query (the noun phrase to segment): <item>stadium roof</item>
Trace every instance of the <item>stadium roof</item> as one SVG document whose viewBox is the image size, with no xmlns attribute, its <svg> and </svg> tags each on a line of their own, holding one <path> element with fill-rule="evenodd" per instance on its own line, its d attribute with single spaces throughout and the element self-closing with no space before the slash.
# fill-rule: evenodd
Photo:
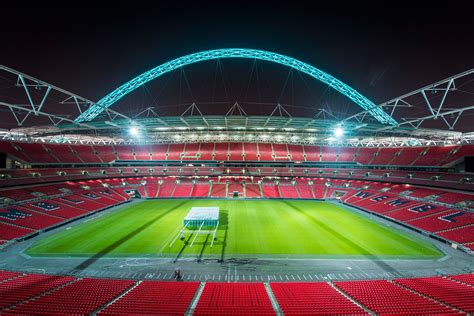
<svg viewBox="0 0 474 316">
<path fill-rule="evenodd" d="M 459 122 L 473 114 L 474 69 L 444 79 L 375 106 L 359 109 L 355 114 L 342 116 L 321 108 L 312 117 L 292 117 L 289 106 L 278 103 L 273 105 L 273 111 L 267 116 L 246 115 L 245 103 L 227 104 L 228 110 L 225 115 L 205 115 L 200 109 L 201 104 L 191 103 L 180 116 L 159 116 L 154 107 L 148 107 L 131 117 L 110 106 L 105 106 L 30 76 L 4 66 L 0 66 L 4 83 L 11 93 L 2 95 L 0 105 L 8 111 L 18 127 L 8 128 L 8 119 L 3 120 L 1 134 L 4 139 L 14 139 L 26 141 L 122 143 L 198 142 L 218 139 L 224 141 L 267 141 L 320 144 L 377 145 L 417 145 L 471 143 L 473 139 L 472 127 L 460 128 Z M 385 121 L 380 122 L 378 117 L 371 112 L 374 107 L 395 118 L 390 124 Z M 100 108 L 92 121 L 86 122 L 79 118 L 93 107 Z M 335 138 L 332 134 L 335 126 L 343 127 L 345 138 Z M 141 137 L 129 137 L 128 132 L 131 127 L 139 129 Z M 333 88 L 332 81 L 324 79 L 329 86 Z"/>
</svg>

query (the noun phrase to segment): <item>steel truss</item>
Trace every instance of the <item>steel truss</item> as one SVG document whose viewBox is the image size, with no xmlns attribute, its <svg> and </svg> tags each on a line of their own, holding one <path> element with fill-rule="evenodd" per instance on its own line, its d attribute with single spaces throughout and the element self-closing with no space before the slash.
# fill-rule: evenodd
<svg viewBox="0 0 474 316">
<path fill-rule="evenodd" d="M 390 109 L 389 112 L 391 116 L 397 116 L 397 113 L 411 115 L 398 118 L 398 123 L 392 126 L 388 126 L 380 127 L 379 131 L 384 131 L 400 127 L 407 126 L 414 128 L 419 128 L 428 121 L 437 120 L 442 122 L 443 127 L 453 131 L 463 114 L 474 110 L 474 98 L 472 98 L 474 91 L 465 91 L 459 87 L 474 83 L 474 68 L 466 71 L 410 92 L 398 97 L 377 105 L 378 108 Z M 360 123 L 367 121 L 370 108 L 342 120 L 347 121 L 354 120 Z M 459 95 L 464 93 L 472 96 L 468 104 L 462 104 L 466 102 L 459 100 Z M 447 102 L 449 98 L 454 99 L 448 107 Z"/>
<path fill-rule="evenodd" d="M 47 122 L 51 124 L 55 127 L 65 123 L 72 123 L 78 126 L 94 129 L 92 125 L 85 123 L 79 123 L 74 120 L 75 116 L 79 115 L 91 107 L 99 105 L 92 101 L 48 83 L 5 66 L 0 65 L 0 77 L 12 86 L 5 88 L 10 88 L 14 89 L 14 97 L 4 101 L 0 101 L 0 107 L 7 108 L 19 127 L 27 125 L 35 118 L 42 117 L 47 118 Z M 104 108 L 104 110 L 111 121 L 118 118 L 132 121 L 132 119 L 120 113 L 113 110 Z"/>
<path fill-rule="evenodd" d="M 164 74 L 187 65 L 203 61 L 224 58 L 246 58 L 262 60 L 276 63 L 287 66 L 304 73 L 328 85 L 335 90 L 346 96 L 372 116 L 381 124 L 385 124 L 396 125 L 397 123 L 389 114 L 385 113 L 382 107 L 377 107 L 374 103 L 351 87 L 325 72 L 313 66 L 293 58 L 283 55 L 267 51 L 251 49 L 234 48 L 230 49 L 219 49 L 200 52 L 188 55 L 169 61 L 150 70 L 127 82 L 101 99 L 94 105 L 78 116 L 75 121 L 79 123 L 93 120 L 106 109 L 114 104 L 124 96 L 152 80 Z"/>
</svg>

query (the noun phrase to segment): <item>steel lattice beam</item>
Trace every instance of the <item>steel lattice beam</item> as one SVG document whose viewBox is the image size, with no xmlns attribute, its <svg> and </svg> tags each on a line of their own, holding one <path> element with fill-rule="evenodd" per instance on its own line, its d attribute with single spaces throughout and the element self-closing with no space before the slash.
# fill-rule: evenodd
<svg viewBox="0 0 474 316">
<path fill-rule="evenodd" d="M 55 126 L 62 122 L 67 122 L 78 123 L 73 120 L 67 118 L 67 115 L 61 115 L 50 113 L 46 107 L 47 101 L 56 105 L 63 105 L 76 106 L 78 113 L 83 113 L 84 108 L 88 109 L 97 105 L 92 101 L 63 89 L 3 65 L 0 65 L 0 71 L 5 72 L 12 76 L 16 77 L 14 86 L 18 87 L 24 91 L 24 102 L 20 103 L 0 100 L 0 107 L 7 107 L 19 126 L 23 126 L 26 120 L 31 119 L 36 116 L 43 116 L 48 117 Z M 132 119 L 122 114 L 111 109 L 102 109 L 111 117 L 125 119 L 129 121 L 133 121 Z M 36 89 L 43 89 L 45 90 L 38 102 L 35 102 L 31 92 Z M 53 97 L 50 97 L 53 93 L 57 94 Z M 81 126 L 91 126 L 85 124 Z M 64 112 L 67 112 L 66 107 Z"/>
<path fill-rule="evenodd" d="M 445 107 L 447 96 L 459 90 L 456 83 L 459 79 L 474 75 L 474 68 L 463 72 L 410 92 L 403 95 L 380 104 L 375 107 L 380 108 L 391 108 L 390 115 L 393 115 L 396 110 L 402 108 L 426 108 L 430 115 L 422 115 L 419 117 L 403 117 L 398 119 L 399 123 L 388 127 L 383 127 L 378 130 L 383 131 L 389 129 L 408 125 L 417 128 L 427 120 L 434 120 L 441 118 L 450 130 L 454 128 L 460 117 L 464 112 L 473 111 L 474 106 L 470 105 L 459 106 L 458 108 L 450 109 Z M 356 120 L 362 123 L 371 109 L 370 108 L 346 118 L 342 121 Z M 427 97 L 428 92 L 433 92 L 433 91 L 442 93 L 440 100 L 435 102 Z M 457 115 L 454 122 L 450 123 L 445 119 L 448 116 Z M 415 105 L 411 100 L 415 97 L 422 101 Z"/>
<path fill-rule="evenodd" d="M 396 121 L 380 107 L 378 107 L 370 100 L 349 86 L 327 73 L 299 60 L 283 55 L 262 50 L 233 48 L 234 49 L 219 49 L 200 52 L 184 56 L 173 60 L 158 66 L 127 82 L 101 99 L 95 104 L 78 116 L 75 121 L 79 123 L 92 120 L 123 97 L 144 84 L 164 74 L 184 66 L 198 62 L 203 61 L 224 58 L 247 58 L 268 61 L 287 66 L 307 74 L 312 77 L 328 85 L 335 90 L 346 96 L 362 108 L 367 111 L 378 121 L 383 124 L 397 125 Z"/>
</svg>

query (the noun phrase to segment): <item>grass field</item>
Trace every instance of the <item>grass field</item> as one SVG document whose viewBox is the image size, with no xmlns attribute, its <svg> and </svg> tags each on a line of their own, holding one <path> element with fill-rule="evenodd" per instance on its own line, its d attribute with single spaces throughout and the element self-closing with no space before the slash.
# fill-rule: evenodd
<svg viewBox="0 0 474 316">
<path fill-rule="evenodd" d="M 34 256 L 117 256 L 150 256 L 219 258 L 224 259 L 234 257 L 336 257 L 385 258 L 389 257 L 412 258 L 422 258 L 442 256 L 434 246 L 412 234 L 406 233 L 376 222 L 356 213 L 330 203 L 317 201 L 225 200 L 148 200 L 104 215 L 63 230 L 40 240 L 27 250 L 28 254 Z M 173 247 L 169 247 L 171 241 L 177 234 L 182 226 L 183 219 L 192 206 L 220 206 L 220 224 L 214 246 L 210 248 L 211 237 L 198 236 L 193 247 L 188 247 L 194 235 L 188 234 L 188 244 L 178 239 Z"/>
</svg>

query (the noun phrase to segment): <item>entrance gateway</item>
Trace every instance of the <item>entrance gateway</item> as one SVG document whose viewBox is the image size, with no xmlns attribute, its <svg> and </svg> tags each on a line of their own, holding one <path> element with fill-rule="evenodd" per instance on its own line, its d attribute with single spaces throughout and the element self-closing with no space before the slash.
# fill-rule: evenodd
<svg viewBox="0 0 474 316">
<path fill-rule="evenodd" d="M 185 234 L 189 234 L 192 236 L 194 233 L 194 237 L 190 245 L 192 247 L 198 235 L 204 234 L 205 235 L 212 235 L 212 238 L 210 246 L 212 248 L 214 241 L 216 237 L 216 233 L 219 225 L 219 207 L 192 207 L 186 216 L 183 221 L 183 227 L 177 235 L 170 244 L 169 247 L 171 248 L 177 239 L 181 237 L 184 239 Z"/>
</svg>

